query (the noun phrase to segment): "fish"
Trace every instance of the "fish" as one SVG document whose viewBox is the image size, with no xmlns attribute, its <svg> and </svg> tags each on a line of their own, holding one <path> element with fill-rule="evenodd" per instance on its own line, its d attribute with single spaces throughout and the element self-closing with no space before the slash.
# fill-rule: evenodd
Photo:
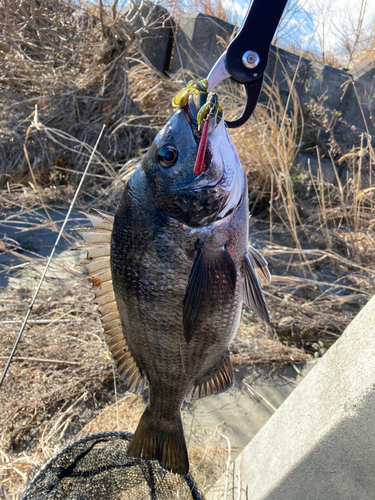
<svg viewBox="0 0 375 500">
<path fill-rule="evenodd" d="M 238 329 L 243 303 L 269 324 L 270 319 L 260 282 L 268 284 L 271 278 L 266 259 L 248 243 L 249 216 L 247 179 L 236 150 L 231 142 L 223 119 L 217 126 L 210 124 L 203 167 L 199 176 L 193 171 L 201 135 L 197 126 L 197 107 L 193 98 L 188 104 L 174 114 L 159 132 L 140 165 L 127 182 L 115 215 L 110 215 L 98 210 L 87 215 L 94 228 L 79 229 L 88 255 L 85 265 L 92 280 L 107 344 L 119 372 L 131 391 L 140 392 L 148 387 L 148 403 L 128 448 L 128 456 L 158 461 L 166 470 L 183 475 L 189 474 L 189 461 L 181 417 L 181 405 L 187 397 L 196 399 L 222 391 L 234 383 L 234 373 L 228 345 Z"/>
</svg>

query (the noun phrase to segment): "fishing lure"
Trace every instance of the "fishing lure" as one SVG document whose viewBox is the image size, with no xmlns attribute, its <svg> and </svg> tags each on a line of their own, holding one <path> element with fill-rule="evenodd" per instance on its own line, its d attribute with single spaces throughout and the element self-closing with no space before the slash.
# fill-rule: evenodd
<svg viewBox="0 0 375 500">
<path fill-rule="evenodd" d="M 198 81 L 192 77 L 194 80 L 189 81 L 186 87 L 177 94 L 172 101 L 172 106 L 181 109 L 186 106 L 190 95 L 193 94 L 197 97 L 199 111 L 197 115 L 198 129 L 199 132 L 203 123 L 204 123 L 194 168 L 195 175 L 199 175 L 203 172 L 203 167 L 207 145 L 210 121 L 215 121 L 215 128 L 219 125 L 223 115 L 222 108 L 217 97 L 216 93 L 211 92 L 207 94 L 208 80 L 206 79 Z"/>
</svg>

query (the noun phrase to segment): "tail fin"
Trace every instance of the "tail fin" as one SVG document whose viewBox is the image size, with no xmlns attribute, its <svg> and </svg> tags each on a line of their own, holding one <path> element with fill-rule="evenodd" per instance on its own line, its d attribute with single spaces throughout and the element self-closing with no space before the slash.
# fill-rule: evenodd
<svg viewBox="0 0 375 500">
<path fill-rule="evenodd" d="M 161 466 L 167 470 L 183 475 L 187 475 L 189 470 L 189 463 L 180 412 L 175 420 L 161 420 L 155 418 L 148 407 L 146 407 L 133 437 L 128 448 L 128 456 L 146 459 L 147 460 L 157 459 Z"/>
</svg>

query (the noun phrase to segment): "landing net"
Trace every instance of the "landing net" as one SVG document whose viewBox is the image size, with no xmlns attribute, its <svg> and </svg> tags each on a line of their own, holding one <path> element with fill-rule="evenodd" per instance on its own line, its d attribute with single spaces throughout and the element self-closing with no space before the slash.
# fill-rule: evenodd
<svg viewBox="0 0 375 500">
<path fill-rule="evenodd" d="M 122 432 L 108 432 L 89 436 L 73 443 L 65 448 L 53 457 L 38 470 L 32 472 L 29 484 L 21 500 L 86 500 L 90 499 L 101 500 L 167 500 L 171 499 L 191 500 L 203 500 L 203 496 L 199 492 L 197 487 L 190 476 L 181 476 L 164 470 L 157 461 L 150 461 L 127 456 L 127 449 L 133 434 Z"/>
</svg>

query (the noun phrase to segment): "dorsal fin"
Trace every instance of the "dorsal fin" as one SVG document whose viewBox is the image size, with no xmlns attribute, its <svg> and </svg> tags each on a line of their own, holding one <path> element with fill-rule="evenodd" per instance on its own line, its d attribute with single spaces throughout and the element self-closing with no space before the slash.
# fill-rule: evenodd
<svg viewBox="0 0 375 500">
<path fill-rule="evenodd" d="M 129 349 L 124 336 L 113 288 L 110 261 L 110 252 L 111 238 L 114 220 L 114 216 L 95 209 L 96 214 L 84 213 L 93 225 L 92 229 L 84 228 L 74 230 L 81 235 L 86 244 L 75 250 L 87 250 L 87 260 L 79 264 L 85 266 L 89 274 L 86 278 L 91 278 L 95 295 L 94 301 L 98 306 L 101 316 L 101 321 L 104 331 L 107 345 L 111 353 L 120 374 L 132 392 L 141 392 L 146 387 L 146 379 L 139 369 Z"/>
</svg>

